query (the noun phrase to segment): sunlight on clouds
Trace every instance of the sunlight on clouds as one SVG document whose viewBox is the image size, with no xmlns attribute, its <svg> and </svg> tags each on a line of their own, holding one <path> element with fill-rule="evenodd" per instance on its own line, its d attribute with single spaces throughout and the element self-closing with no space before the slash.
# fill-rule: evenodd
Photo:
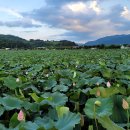
<svg viewBox="0 0 130 130">
<path fill-rule="evenodd" d="M 0 28 L 2 33 L 9 34 L 15 34 L 27 39 L 33 38 L 35 39 L 39 38 L 40 39 L 71 39 L 75 41 L 92 40 L 90 39 L 101 37 L 107 35 L 126 33 L 128 33 L 130 29 L 130 7 L 129 3 L 121 0 L 84 0 L 33 0 L 31 4 L 30 3 L 28 7 L 26 0 L 15 0 L 16 5 L 12 4 L 10 0 L 2 0 L 7 2 L 0 6 Z M 29 4 L 32 0 L 28 0 Z"/>
<path fill-rule="evenodd" d="M 93 10 L 98 14 L 100 14 L 101 10 L 97 2 L 98 1 L 93 1 L 90 3 L 90 7 L 89 8 Z"/>
<path fill-rule="evenodd" d="M 68 4 L 67 6 L 71 11 L 76 12 L 84 12 L 86 8 L 86 5 L 84 3 L 80 2 L 76 3 Z"/>
<path fill-rule="evenodd" d="M 122 13 L 121 12 L 121 16 L 128 20 L 130 20 L 130 12 L 126 6 L 124 6 L 124 9 Z"/>
<path fill-rule="evenodd" d="M 72 12 L 79 13 L 77 12 L 84 13 L 87 11 L 93 11 L 97 14 L 100 14 L 101 13 L 101 9 L 98 4 L 97 1 L 92 1 L 88 3 L 86 2 L 82 2 L 70 3 L 65 6 L 63 7 L 65 7 L 72 11 Z"/>
</svg>

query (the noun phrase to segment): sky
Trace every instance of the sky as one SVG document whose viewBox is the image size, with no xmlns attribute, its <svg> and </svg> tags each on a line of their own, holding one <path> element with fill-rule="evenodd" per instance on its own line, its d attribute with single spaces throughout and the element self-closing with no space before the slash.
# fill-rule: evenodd
<svg viewBox="0 0 130 130">
<path fill-rule="evenodd" d="M 53 40 L 69 40 L 74 41 L 78 43 L 84 43 L 88 41 L 97 39 L 105 36 L 125 34 L 130 34 L 130 0 L 0 0 L 0 34 L 8 34 L 18 36 L 28 40 L 30 39 Z"/>
</svg>

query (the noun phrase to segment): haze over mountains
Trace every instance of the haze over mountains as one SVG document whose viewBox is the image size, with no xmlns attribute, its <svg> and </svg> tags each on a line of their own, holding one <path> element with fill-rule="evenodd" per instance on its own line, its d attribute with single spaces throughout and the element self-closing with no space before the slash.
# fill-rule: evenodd
<svg viewBox="0 0 130 130">
<path fill-rule="evenodd" d="M 108 36 L 98 39 L 94 41 L 90 41 L 86 43 L 85 42 L 85 46 L 89 46 L 104 45 L 108 45 L 106 46 L 113 45 L 117 45 L 130 44 L 130 34 L 126 35 L 125 34 L 121 35 L 118 35 Z"/>
</svg>

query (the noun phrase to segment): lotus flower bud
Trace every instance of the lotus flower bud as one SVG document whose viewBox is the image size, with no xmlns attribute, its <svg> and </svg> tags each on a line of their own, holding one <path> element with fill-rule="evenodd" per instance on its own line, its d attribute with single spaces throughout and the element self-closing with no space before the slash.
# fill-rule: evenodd
<svg viewBox="0 0 130 130">
<path fill-rule="evenodd" d="M 77 83 L 73 82 L 73 86 L 76 86 L 76 84 Z"/>
<path fill-rule="evenodd" d="M 101 94 L 99 88 L 96 93 L 96 95 L 98 98 Z"/>
<path fill-rule="evenodd" d="M 18 78 L 17 77 L 16 82 L 20 82 L 20 79 Z"/>
<path fill-rule="evenodd" d="M 111 86 L 111 84 L 108 80 L 107 85 L 107 87 L 110 88 Z"/>
<path fill-rule="evenodd" d="M 96 85 L 99 86 L 99 83 L 97 81 Z"/>
<path fill-rule="evenodd" d="M 97 106 L 101 106 L 101 102 L 97 100 L 97 102 L 96 100 L 94 104 Z"/>
<path fill-rule="evenodd" d="M 25 116 L 22 110 L 20 110 L 20 113 L 19 111 L 17 119 L 20 121 L 25 121 Z"/>
<path fill-rule="evenodd" d="M 129 105 L 127 101 L 124 99 L 122 101 L 122 106 L 125 110 L 129 109 Z"/>
</svg>

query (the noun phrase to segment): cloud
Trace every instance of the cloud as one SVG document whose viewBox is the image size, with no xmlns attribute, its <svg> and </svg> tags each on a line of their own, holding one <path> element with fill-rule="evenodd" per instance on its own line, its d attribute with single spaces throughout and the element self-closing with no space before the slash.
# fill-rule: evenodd
<svg viewBox="0 0 130 130">
<path fill-rule="evenodd" d="M 51 36 L 60 38 L 65 38 L 71 40 L 71 39 L 75 41 L 85 41 L 91 40 L 108 35 L 126 33 L 130 32 L 130 10 L 128 7 L 121 4 L 116 5 L 117 3 L 113 6 L 109 5 L 111 7 L 108 7 L 104 4 L 107 4 L 105 0 L 45 0 L 46 4 L 46 6 L 44 6 L 38 9 L 35 9 L 29 12 L 24 12 L 20 13 L 15 10 L 12 10 L 8 9 L 7 11 L 3 9 L 1 10 L 0 11 L 2 11 L 16 17 L 16 20 L 12 21 L 10 21 L 0 22 L 0 25 L 3 26 L 13 27 L 34 28 L 32 27 L 38 28 L 38 27 L 44 30 L 43 24 L 44 26 L 44 24 L 48 26 L 49 28 L 54 29 L 54 35 L 49 35 Z M 58 35 L 55 33 L 57 32 L 56 28 L 59 29 L 65 30 L 64 33 L 58 33 Z"/>
<path fill-rule="evenodd" d="M 41 25 L 33 24 L 31 20 L 19 20 L 17 21 L 5 21 L 7 22 L 0 21 L 0 26 L 14 27 L 18 27 L 27 28 L 33 28 L 33 27 L 37 28 L 41 27 Z"/>
<path fill-rule="evenodd" d="M 23 18 L 23 16 L 15 10 L 7 8 L 1 7 L 0 8 L 0 12 L 9 14 L 10 15 L 14 16 L 18 18 Z"/>
<path fill-rule="evenodd" d="M 62 3 L 66 3 L 67 4 L 64 4 L 58 8 L 54 6 L 48 6 L 38 9 L 31 11 L 33 12 L 28 13 L 24 13 L 25 16 L 30 17 L 31 17 L 36 20 L 40 21 L 40 22 L 49 24 L 51 26 L 57 27 L 61 27 L 65 25 L 65 28 L 67 24 L 71 24 L 71 22 L 74 22 L 74 25 L 76 21 L 83 21 L 85 20 L 87 22 L 91 20 L 92 18 L 92 17 L 96 16 L 97 13 L 95 9 L 91 7 L 91 6 L 94 1 L 92 1 L 89 6 L 87 2 L 82 2 L 78 0 L 76 0 L 78 2 L 72 2 L 73 0 L 69 0 L 70 2 L 67 3 L 66 0 L 65 1 L 63 0 Z M 49 0 L 49 1 L 53 3 L 52 0 Z"/>
<path fill-rule="evenodd" d="M 76 37 L 77 41 L 79 38 L 81 41 L 81 36 L 83 36 L 82 38 L 84 39 L 91 38 L 91 34 L 93 31 L 95 26 L 97 29 L 97 24 L 104 24 L 102 23 L 107 21 L 105 20 L 100 18 L 100 17 L 102 10 L 100 6 L 97 1 L 93 0 L 95 1 L 77 0 L 64 0 L 61 2 L 59 2 L 59 7 L 55 6 L 58 1 L 55 0 L 54 1 L 50 0 L 46 2 L 49 4 L 47 4 L 48 6 L 38 9 L 32 11 L 32 12 L 23 14 L 26 16 L 34 19 L 39 21 L 44 24 L 45 23 L 49 25 L 51 27 L 55 27 L 67 30 L 69 31 L 67 35 L 67 33 L 65 33 L 66 36 L 71 35 L 70 37 Z M 54 6 L 51 5 L 53 5 L 54 3 Z M 54 2 L 55 1 L 55 5 Z M 82 35 L 79 35 L 80 34 Z"/>
<path fill-rule="evenodd" d="M 121 11 L 121 16 L 126 19 L 130 21 L 130 11 L 125 5 L 122 12 Z"/>
<path fill-rule="evenodd" d="M 67 8 L 74 12 L 84 12 L 86 9 L 86 4 L 85 4 L 82 2 L 77 2 L 79 3 L 75 3 L 71 4 L 73 3 L 67 5 L 66 8 Z"/>
<path fill-rule="evenodd" d="M 94 1 L 90 4 L 90 8 L 94 10 L 97 14 L 101 13 L 101 9 L 98 4 L 97 1 Z"/>
<path fill-rule="evenodd" d="M 59 6 L 63 5 L 67 3 L 76 2 L 85 2 L 90 0 L 45 0 L 47 4 L 47 5 L 54 6 Z"/>
<path fill-rule="evenodd" d="M 9 15 L 14 17 L 13 20 L 0 21 L 0 26 L 15 27 L 31 28 L 33 27 L 37 28 L 42 26 L 42 24 L 38 21 L 31 18 L 26 17 L 25 18 L 23 14 L 18 12 L 18 11 L 12 9 L 6 8 L 1 7 L 0 9 L 0 13 L 4 13 L 5 15 Z"/>
<path fill-rule="evenodd" d="M 46 24 L 52 28 L 55 27 L 55 28 L 59 28 L 67 30 L 68 32 L 64 34 L 64 36 L 73 39 L 81 41 L 82 40 L 86 40 L 86 41 L 90 39 L 97 38 L 108 35 L 119 34 L 130 29 L 130 27 L 128 27 L 130 18 L 130 12 L 128 8 L 121 5 L 116 5 L 109 8 L 109 11 L 106 11 L 104 7 L 101 6 L 101 0 L 60 0 L 62 1 L 56 0 L 46 0 L 47 7 L 41 7 L 43 8 L 36 9 L 29 13 L 24 13 L 23 15 L 25 16 L 41 22 L 42 24 Z"/>
<path fill-rule="evenodd" d="M 40 25 L 36 25 L 31 22 L 33 21 L 28 20 L 24 21 L 26 20 L 21 20 L 19 21 L 14 21 L 4 22 L 4 26 L 13 27 L 19 27 L 28 28 L 37 27 L 35 28 L 42 27 Z"/>
</svg>

